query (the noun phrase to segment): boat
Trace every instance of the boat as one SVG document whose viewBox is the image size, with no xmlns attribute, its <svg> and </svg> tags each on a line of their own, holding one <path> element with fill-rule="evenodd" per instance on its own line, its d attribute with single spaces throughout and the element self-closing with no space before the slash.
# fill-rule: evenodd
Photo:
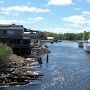
<svg viewBox="0 0 90 90">
<path fill-rule="evenodd" d="M 78 40 L 78 47 L 83 47 L 83 44 L 88 41 L 85 40 L 86 31 L 83 32 L 85 33 L 81 34 L 81 40 Z"/>
<path fill-rule="evenodd" d="M 62 40 L 58 40 L 58 42 L 62 42 Z"/>
<path fill-rule="evenodd" d="M 79 47 L 83 47 L 83 43 L 86 41 L 82 40 L 80 41 L 78 41 L 78 45 Z"/>
<path fill-rule="evenodd" d="M 84 48 L 85 51 L 90 52 L 90 39 L 89 37 L 88 41 L 83 44 Z"/>
<path fill-rule="evenodd" d="M 84 43 L 84 50 L 88 52 L 90 52 L 90 43 Z"/>
<path fill-rule="evenodd" d="M 50 43 L 54 43 L 53 39 L 51 42 L 50 40 Z"/>
</svg>

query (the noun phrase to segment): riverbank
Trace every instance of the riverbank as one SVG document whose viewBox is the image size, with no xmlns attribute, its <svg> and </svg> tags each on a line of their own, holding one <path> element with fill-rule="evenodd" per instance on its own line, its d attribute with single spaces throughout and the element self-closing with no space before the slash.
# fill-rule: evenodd
<svg viewBox="0 0 90 90">
<path fill-rule="evenodd" d="M 28 71 L 22 68 L 28 66 L 28 65 L 31 66 L 33 62 L 34 63 L 38 61 L 33 60 L 27 60 L 26 58 L 19 56 L 15 54 L 14 55 L 12 51 L 9 52 L 4 54 L 3 57 L 0 57 L 0 86 L 8 86 L 17 85 L 21 85 L 28 84 L 30 79 L 31 80 L 32 80 L 40 78 L 42 75 L 40 75 L 40 74 L 33 71 L 32 73 L 32 71 Z M 43 52 L 40 52 L 40 54 L 45 53 L 51 52 L 43 45 L 40 47 L 40 50 Z M 38 50 L 39 47 L 38 46 L 36 50 Z"/>
<path fill-rule="evenodd" d="M 35 61 L 29 61 L 22 57 L 16 55 L 11 52 L 11 53 L 8 54 L 1 58 L 0 59 L 0 86 L 5 86 L 12 85 L 10 86 L 15 85 L 21 85 L 29 83 L 29 81 L 27 80 L 34 79 L 38 79 L 39 76 L 40 75 L 34 72 L 31 72 L 27 71 L 21 67 L 26 66 L 27 66 L 28 62 L 30 66 L 33 62 L 37 62 Z"/>
</svg>

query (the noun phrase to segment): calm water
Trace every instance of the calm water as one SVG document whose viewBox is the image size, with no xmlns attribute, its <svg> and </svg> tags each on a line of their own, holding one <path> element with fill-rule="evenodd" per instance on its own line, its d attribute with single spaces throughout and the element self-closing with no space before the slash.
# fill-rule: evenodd
<svg viewBox="0 0 90 90">
<path fill-rule="evenodd" d="M 35 71 L 36 71 L 44 75 L 42 79 L 38 80 L 36 80 L 30 81 L 30 84 L 23 86 L 4 87 L 0 88 L 0 90 L 90 90 L 90 53 L 87 53 L 87 52 L 82 49 L 84 48 L 79 48 L 77 43 L 76 42 L 66 41 L 61 41 L 63 42 L 53 43 L 54 44 L 48 43 L 44 43 L 49 46 L 49 51 L 50 49 L 52 53 L 49 54 L 49 61 L 47 65 L 46 62 L 46 55 L 43 55 L 42 57 L 43 63 L 41 67 L 38 63 L 38 65 L 34 65 L 28 69 Z"/>
</svg>

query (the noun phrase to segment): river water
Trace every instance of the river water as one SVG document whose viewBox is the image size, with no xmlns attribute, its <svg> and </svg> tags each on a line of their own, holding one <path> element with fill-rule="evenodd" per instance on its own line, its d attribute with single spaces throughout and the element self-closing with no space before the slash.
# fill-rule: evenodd
<svg viewBox="0 0 90 90">
<path fill-rule="evenodd" d="M 42 55 L 42 60 L 43 64 L 42 65 L 36 64 L 38 65 L 34 65 L 27 69 L 38 72 L 42 74 L 43 74 L 43 76 L 42 78 L 38 80 L 34 80 L 30 81 L 30 84 L 22 86 L 5 87 L 1 87 L 0 90 L 90 90 L 90 53 L 87 52 L 82 49 L 84 48 L 79 48 L 77 42 L 67 41 L 64 41 L 60 42 L 51 44 L 50 42 L 44 43 L 45 45 L 49 46 L 49 50 L 52 52 L 49 54 L 49 60 L 47 64 L 46 59 L 47 55 Z"/>
</svg>

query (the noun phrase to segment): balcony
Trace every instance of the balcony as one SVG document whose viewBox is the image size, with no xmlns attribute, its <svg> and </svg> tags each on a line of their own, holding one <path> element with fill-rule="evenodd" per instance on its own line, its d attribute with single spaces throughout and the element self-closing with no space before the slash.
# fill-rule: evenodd
<svg viewBox="0 0 90 90">
<path fill-rule="evenodd" d="M 0 38 L 11 38 L 18 39 L 22 39 L 23 37 L 23 35 L 21 34 L 15 34 L 17 35 L 9 34 L 4 34 L 0 33 Z"/>
</svg>

